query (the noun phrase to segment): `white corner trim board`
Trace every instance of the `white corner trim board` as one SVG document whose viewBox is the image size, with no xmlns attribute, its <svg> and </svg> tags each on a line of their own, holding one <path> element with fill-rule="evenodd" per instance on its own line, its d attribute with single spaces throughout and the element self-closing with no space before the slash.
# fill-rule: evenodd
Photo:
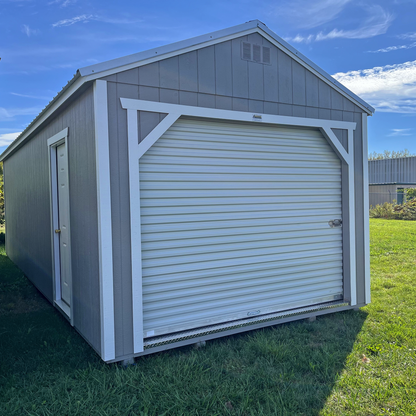
<svg viewBox="0 0 416 416">
<path fill-rule="evenodd" d="M 364 195 L 363 199 L 364 209 L 364 248 L 365 266 L 364 264 L 365 272 L 365 303 L 371 303 L 371 287 L 370 264 L 370 255 L 369 251 L 370 247 L 369 234 L 369 190 L 368 167 L 368 146 L 367 123 L 367 115 L 363 113 L 362 116 L 362 129 L 363 151 L 363 183 Z"/>
<path fill-rule="evenodd" d="M 94 103 L 95 137 L 96 161 L 97 194 L 98 208 L 98 230 L 100 297 L 101 313 L 100 317 L 101 323 L 101 354 L 104 361 L 115 359 L 115 339 L 114 316 L 113 271 L 112 235 L 111 220 L 110 166 L 109 138 L 108 123 L 107 92 L 107 82 L 103 80 L 96 80 L 93 87 Z"/>
<path fill-rule="evenodd" d="M 349 221 L 350 225 L 349 229 L 350 245 L 350 291 L 351 295 L 350 302 L 351 305 L 357 305 L 357 295 L 356 272 L 356 250 L 355 205 L 355 198 L 354 175 L 354 154 L 353 131 L 352 129 L 348 129 L 348 148 L 350 152 L 351 161 L 348 167 L 349 207 Z"/>
<path fill-rule="evenodd" d="M 65 128 L 47 140 L 47 144 L 49 157 L 48 156 L 49 184 L 49 194 L 51 214 L 51 237 L 52 259 L 53 298 L 53 302 L 64 315 L 66 315 L 72 325 L 74 325 L 73 318 L 73 308 L 65 304 L 61 299 L 61 274 L 60 255 L 59 236 L 53 231 L 59 228 L 58 209 L 58 199 L 57 184 L 58 182 L 56 166 L 56 159 L 57 147 L 63 144 L 66 144 L 66 163 L 68 167 L 68 145 L 67 141 L 69 129 Z M 69 258 L 69 275 L 72 276 L 71 263 L 71 259 Z M 73 291 L 71 290 L 70 304 L 73 305 Z M 69 247 L 69 257 L 71 256 L 70 238 L 68 243 Z M 70 231 L 70 214 L 68 220 L 68 227 Z M 70 207 L 68 207 L 68 212 L 70 211 Z M 70 186 L 68 180 L 68 187 Z"/>
<path fill-rule="evenodd" d="M 171 104 L 124 98 L 120 98 L 122 107 L 127 110 L 129 166 L 130 200 L 130 212 L 136 214 L 130 216 L 131 226 L 131 232 L 132 262 L 133 323 L 134 343 L 134 353 L 139 353 L 144 351 L 143 330 L 142 268 L 141 249 L 140 188 L 139 168 L 140 158 L 175 122 L 180 116 L 199 117 L 217 119 L 302 127 L 312 127 L 319 128 L 340 158 L 348 167 L 349 214 L 350 254 L 349 258 L 351 271 L 350 276 L 351 282 L 350 305 L 356 305 L 355 229 L 354 200 L 354 178 L 353 133 L 357 123 L 340 121 L 283 116 L 207 108 Z M 138 111 L 165 113 L 168 115 L 138 144 Z M 333 132 L 334 128 L 348 130 L 348 153 L 343 147 Z"/>
</svg>

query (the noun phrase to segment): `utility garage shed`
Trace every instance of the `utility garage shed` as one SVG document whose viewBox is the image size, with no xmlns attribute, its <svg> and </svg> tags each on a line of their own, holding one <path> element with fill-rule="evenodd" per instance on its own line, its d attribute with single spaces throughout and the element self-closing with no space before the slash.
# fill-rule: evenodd
<svg viewBox="0 0 416 416">
<path fill-rule="evenodd" d="M 245 24 L 82 69 L 2 155 L 5 170 L 6 246 L 8 255 L 108 363 L 182 345 L 288 321 L 362 306 L 370 302 L 367 157 L 367 117 L 375 110 L 256 20 Z"/>
</svg>

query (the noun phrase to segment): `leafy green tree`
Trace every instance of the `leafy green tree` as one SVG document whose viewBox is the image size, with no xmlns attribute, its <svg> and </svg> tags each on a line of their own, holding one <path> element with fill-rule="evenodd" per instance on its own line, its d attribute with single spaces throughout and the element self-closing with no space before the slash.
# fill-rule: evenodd
<svg viewBox="0 0 416 416">
<path fill-rule="evenodd" d="M 411 154 L 408 149 L 403 149 L 405 150 L 395 151 L 391 151 L 385 150 L 383 153 L 373 152 L 368 155 L 368 160 L 374 160 L 393 159 L 398 158 L 411 157 L 416 156 L 416 154 Z"/>
<path fill-rule="evenodd" d="M 412 200 L 416 198 L 416 188 L 409 188 L 405 190 L 406 194 L 406 200 L 408 201 Z"/>
</svg>

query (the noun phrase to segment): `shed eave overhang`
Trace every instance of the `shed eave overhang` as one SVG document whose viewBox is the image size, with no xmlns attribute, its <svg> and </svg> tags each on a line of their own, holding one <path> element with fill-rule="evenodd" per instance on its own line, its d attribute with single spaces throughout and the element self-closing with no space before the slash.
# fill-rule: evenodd
<svg viewBox="0 0 416 416">
<path fill-rule="evenodd" d="M 246 23 L 178 42 L 119 58 L 81 68 L 79 70 L 82 76 L 91 75 L 95 74 L 101 76 L 106 76 L 148 63 L 149 60 L 153 62 L 158 60 L 165 59 L 169 55 L 173 56 L 178 54 L 185 53 L 187 49 L 192 48 L 196 49 L 227 40 L 242 36 L 247 33 L 258 33 L 266 37 L 280 49 L 287 53 L 301 64 L 307 69 L 320 75 L 320 78 L 356 104 L 365 111 L 368 115 L 372 115 L 375 111 L 375 109 L 339 82 L 297 50 L 276 34 L 263 23 L 258 20 L 254 20 Z"/>
<path fill-rule="evenodd" d="M 29 125 L 8 147 L 0 156 L 0 161 L 4 160 L 28 139 L 32 136 L 35 131 L 65 102 L 71 98 L 75 92 L 81 88 L 86 82 L 107 76 L 136 67 L 194 50 L 256 32 L 264 36 L 277 47 L 286 53 L 325 82 L 359 107 L 370 116 L 374 113 L 375 109 L 340 83 L 273 32 L 263 23 L 258 20 L 254 20 L 246 23 L 156 48 L 123 57 L 84 67 L 79 69 L 74 76 L 67 84 Z"/>
<path fill-rule="evenodd" d="M 44 123 L 56 110 L 61 105 L 86 82 L 81 81 L 81 75 L 78 69 L 75 74 L 62 89 L 46 106 L 24 130 L 4 151 L 0 156 L 0 162 L 2 162 L 27 140 L 40 125 Z"/>
</svg>

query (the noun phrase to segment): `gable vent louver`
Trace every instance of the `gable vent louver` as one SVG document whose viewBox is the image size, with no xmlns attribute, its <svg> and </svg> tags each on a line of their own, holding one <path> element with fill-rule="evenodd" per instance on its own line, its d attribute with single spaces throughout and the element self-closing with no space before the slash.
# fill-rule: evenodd
<svg viewBox="0 0 416 416">
<path fill-rule="evenodd" d="M 263 45 L 263 63 L 265 64 L 269 64 L 271 63 L 270 54 L 271 56 L 271 51 L 269 47 L 264 47 Z"/>
<path fill-rule="evenodd" d="M 261 47 L 259 45 L 253 44 L 253 60 L 256 62 L 261 62 Z"/>
<path fill-rule="evenodd" d="M 242 42 L 242 59 L 246 60 L 250 60 L 251 62 L 251 44 L 246 42 Z"/>
<path fill-rule="evenodd" d="M 241 42 L 241 59 L 261 64 L 271 65 L 271 48 L 263 46 L 256 44 L 252 44 L 248 42 Z"/>
</svg>

